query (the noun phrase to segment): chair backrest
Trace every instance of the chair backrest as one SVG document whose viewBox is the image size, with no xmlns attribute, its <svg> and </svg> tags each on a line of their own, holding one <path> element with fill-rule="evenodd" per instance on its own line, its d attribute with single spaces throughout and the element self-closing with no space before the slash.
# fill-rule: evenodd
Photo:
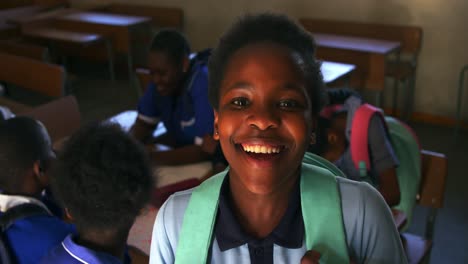
<svg viewBox="0 0 468 264">
<path fill-rule="evenodd" d="M 401 42 L 400 52 L 404 54 L 415 54 L 416 57 L 421 47 L 422 41 L 422 28 L 417 26 L 396 25 L 358 22 L 308 18 L 298 19 L 305 29 L 311 32 L 344 35 L 368 38 L 373 38 Z"/>
<path fill-rule="evenodd" d="M 52 141 L 55 142 L 71 135 L 80 127 L 81 117 L 78 105 L 75 97 L 71 95 L 61 98 L 60 98 L 34 108 L 26 112 L 20 113 L 18 115 L 31 117 L 40 121 L 44 124 L 48 131 Z"/>
<path fill-rule="evenodd" d="M 47 47 L 42 46 L 34 44 L 8 40 L 9 41 L 0 41 L 0 52 L 8 53 L 13 55 L 25 57 L 41 61 L 47 62 L 49 59 L 49 53 Z"/>
<path fill-rule="evenodd" d="M 150 70 L 146 68 L 137 68 L 136 70 L 135 68 L 136 76 L 137 76 L 140 89 L 140 93 L 143 94 L 147 88 L 151 81 L 152 76 L 151 78 Z"/>
<path fill-rule="evenodd" d="M 160 28 L 163 27 L 169 27 L 173 28 L 182 29 L 183 25 L 183 11 L 181 8 L 167 7 L 163 7 L 148 5 L 138 5 L 117 3 L 113 3 L 106 8 L 107 11 L 112 13 L 130 15 L 151 17 L 153 26 Z"/>
<path fill-rule="evenodd" d="M 422 162 L 422 175 L 420 191 L 417 198 L 419 204 L 425 206 L 433 208 L 443 208 L 446 180 L 448 173 L 448 160 L 444 154 L 440 153 L 433 152 L 425 150 L 421 150 Z"/>
<path fill-rule="evenodd" d="M 65 87 L 66 73 L 63 67 L 61 66 L 46 63 L 32 59 L 4 53 L 0 53 L 0 81 L 10 84 L 51 97 L 62 97 L 65 93 Z"/>
</svg>

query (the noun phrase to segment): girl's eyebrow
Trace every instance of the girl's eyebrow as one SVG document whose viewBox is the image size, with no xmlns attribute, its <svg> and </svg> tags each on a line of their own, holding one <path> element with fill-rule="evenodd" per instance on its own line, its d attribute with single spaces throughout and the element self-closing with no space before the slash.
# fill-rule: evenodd
<svg viewBox="0 0 468 264">
<path fill-rule="evenodd" d="M 229 90 L 238 89 L 246 89 L 250 90 L 253 89 L 252 85 L 250 83 L 243 81 L 238 81 L 240 82 L 236 82 L 228 87 L 228 92 Z"/>
</svg>

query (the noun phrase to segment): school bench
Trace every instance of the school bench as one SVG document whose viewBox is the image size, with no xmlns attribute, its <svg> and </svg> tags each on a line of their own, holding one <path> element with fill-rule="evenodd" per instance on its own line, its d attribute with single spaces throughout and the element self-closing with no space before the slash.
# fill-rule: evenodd
<svg viewBox="0 0 468 264">
<path fill-rule="evenodd" d="M 24 42 L 20 40 L 14 39 L 16 40 L 4 40 L 0 41 L 0 52 L 11 54 L 13 55 L 25 57 L 45 62 L 47 62 L 50 60 L 49 53 L 47 47 L 42 46 L 31 43 Z"/>
<path fill-rule="evenodd" d="M 394 114 L 397 107 L 398 93 L 398 84 L 401 82 L 407 82 L 407 91 L 406 98 L 404 106 L 406 118 L 409 115 L 412 109 L 415 85 L 415 78 L 417 67 L 418 56 L 422 45 L 422 28 L 417 26 L 405 25 L 395 25 L 371 23 L 367 23 L 350 21 L 309 18 L 302 18 L 298 20 L 308 31 L 316 33 L 334 34 L 340 36 L 349 36 L 399 42 L 400 43 L 399 52 L 395 57 L 386 62 L 384 75 L 394 79 L 394 92 L 392 105 Z M 372 69 L 365 68 L 366 64 L 365 61 L 359 61 L 359 57 L 355 54 L 345 54 L 346 57 L 338 58 L 345 62 L 357 64 L 358 66 L 351 80 L 352 84 L 358 87 L 363 87 L 363 76 Z M 328 53 L 321 55 L 333 56 Z M 321 52 L 319 48 L 318 53 L 319 57 Z M 358 60 L 357 62 L 353 62 L 353 60 Z"/>
<path fill-rule="evenodd" d="M 408 259 L 410 264 L 417 263 L 429 262 L 431 247 L 432 249 L 433 239 L 434 227 L 437 214 L 437 210 L 443 207 L 446 181 L 448 173 L 448 159 L 444 154 L 423 150 L 421 151 L 422 161 L 422 176 L 420 190 L 417 196 L 417 204 L 429 208 L 429 213 L 427 214 L 425 226 L 425 232 L 423 236 L 419 236 L 408 233 L 403 233 L 402 236 L 403 245 L 407 253 Z"/>
<path fill-rule="evenodd" d="M 24 36 L 28 38 L 37 39 L 45 41 L 52 47 L 56 47 L 57 44 L 74 45 L 83 47 L 87 47 L 98 44 L 104 42 L 106 46 L 108 59 L 110 80 L 115 80 L 114 65 L 114 61 L 112 45 L 109 39 L 102 35 L 93 33 L 74 32 L 72 31 L 62 30 L 50 28 L 32 28 L 34 29 L 25 30 L 23 33 Z M 63 61 L 67 61 L 66 60 L 64 55 Z M 55 48 L 51 48 L 56 52 Z"/>
<path fill-rule="evenodd" d="M 62 97 L 65 93 L 65 86 L 66 74 L 63 67 L 28 58 L 13 55 L 0 52 L 0 78 L 0 82 L 5 83 L 7 86 L 12 85 L 53 98 L 58 97 Z"/>
</svg>

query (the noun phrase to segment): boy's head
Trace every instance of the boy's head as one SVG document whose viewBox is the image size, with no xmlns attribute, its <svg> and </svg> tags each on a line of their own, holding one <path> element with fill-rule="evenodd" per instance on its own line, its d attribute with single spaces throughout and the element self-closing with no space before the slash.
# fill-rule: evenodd
<svg viewBox="0 0 468 264">
<path fill-rule="evenodd" d="M 79 130 L 66 144 L 63 151 L 59 156 L 51 178 L 52 189 L 67 211 L 79 230 L 111 231 L 120 232 L 130 227 L 136 217 L 149 200 L 153 184 L 153 180 L 145 153 L 141 146 L 118 126 L 114 124 L 104 124 L 94 124 Z"/>
<path fill-rule="evenodd" d="M 46 172 L 55 156 L 51 147 L 51 141 L 46 129 L 40 122 L 28 117 L 16 117 L 0 122 L 0 189 L 6 193 L 36 196 L 48 185 L 48 179 Z"/>
<path fill-rule="evenodd" d="M 303 62 L 302 68 L 307 84 L 307 90 L 311 99 L 312 111 L 313 116 L 317 116 L 322 106 L 324 98 L 323 89 L 323 78 L 320 69 L 320 64 L 315 58 L 315 43 L 311 35 L 298 25 L 285 16 L 272 14 L 261 14 L 259 15 L 242 17 L 221 38 L 216 49 L 214 49 L 209 61 L 209 96 L 210 102 L 215 109 L 218 109 L 221 84 L 224 78 L 226 67 L 233 55 L 240 49 L 248 45 L 265 42 L 269 42 L 280 45 L 294 52 Z"/>
<path fill-rule="evenodd" d="M 189 64 L 190 47 L 188 42 L 184 36 L 178 31 L 169 29 L 165 29 L 157 33 L 153 39 L 150 47 L 149 60 L 148 65 L 153 76 L 153 80 L 156 85 L 158 90 L 161 95 L 172 95 L 178 92 L 185 74 L 188 70 L 190 63 Z"/>
</svg>

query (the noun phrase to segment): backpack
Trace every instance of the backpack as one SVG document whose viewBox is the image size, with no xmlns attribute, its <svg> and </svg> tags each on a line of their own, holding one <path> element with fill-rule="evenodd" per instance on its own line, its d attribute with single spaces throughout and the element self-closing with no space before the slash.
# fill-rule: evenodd
<svg viewBox="0 0 468 264">
<path fill-rule="evenodd" d="M 322 164 L 328 163 L 331 167 L 335 167 L 331 163 L 313 154 L 308 153 L 307 161 L 302 163 L 300 183 L 301 201 L 301 208 L 303 216 L 305 231 L 305 240 L 308 251 L 313 248 L 321 254 L 321 263 L 350 263 L 344 228 L 340 196 L 336 179 L 336 175 Z M 210 178 L 194 189 L 185 212 L 174 262 L 178 264 L 187 263 L 207 263 L 212 240 L 218 205 L 218 200 L 221 186 L 228 169 Z"/>
<path fill-rule="evenodd" d="M 8 244 L 5 233 L 8 228 L 16 221 L 25 218 L 38 215 L 47 215 L 49 214 L 47 210 L 41 206 L 35 204 L 29 203 L 18 205 L 9 209 L 4 213 L 0 215 L 0 263 L 5 264 L 13 264 L 17 262 L 11 252 L 11 249 Z"/>
<path fill-rule="evenodd" d="M 371 105 L 365 103 L 350 111 L 348 114 L 348 120 L 352 119 L 349 129 L 349 146 L 353 163 L 360 172 L 361 177 L 365 177 L 370 170 L 371 166 L 370 161 L 370 156 L 368 144 L 368 132 L 371 118 L 376 116 L 382 119 L 386 131 L 396 155 L 400 163 L 396 170 L 400 192 L 400 202 L 395 208 L 404 212 L 407 217 L 407 223 L 402 230 L 406 229 L 411 222 L 413 209 L 415 205 L 421 179 L 421 161 L 419 140 L 413 130 L 407 125 L 395 118 L 384 116 L 382 110 Z M 349 116 L 351 112 L 352 116 Z"/>
</svg>

